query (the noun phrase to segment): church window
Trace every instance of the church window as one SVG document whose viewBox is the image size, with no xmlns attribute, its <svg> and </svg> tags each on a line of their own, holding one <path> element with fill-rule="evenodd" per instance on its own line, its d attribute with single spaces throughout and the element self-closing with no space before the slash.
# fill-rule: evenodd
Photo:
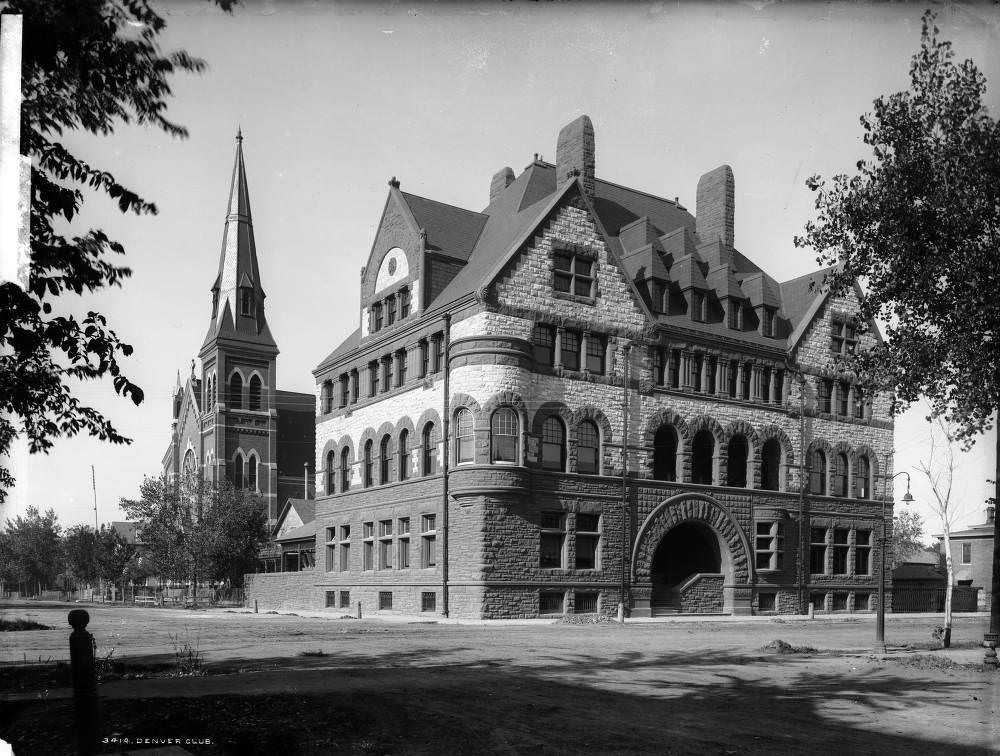
<svg viewBox="0 0 1000 756">
<path fill-rule="evenodd" d="M 341 451 L 340 460 L 341 492 L 347 492 L 350 488 L 351 468 L 349 458 L 349 447 L 346 447 Z"/>
<path fill-rule="evenodd" d="M 329 495 L 335 492 L 336 469 L 335 464 L 335 453 L 331 449 L 326 456 L 326 493 Z"/>
<path fill-rule="evenodd" d="M 576 371 L 580 370 L 580 334 L 575 331 L 566 330 L 563 333 L 561 341 L 561 363 L 566 369 Z"/>
<path fill-rule="evenodd" d="M 257 491 L 258 477 L 258 461 L 255 454 L 251 454 L 247 461 L 247 488 L 253 491 Z"/>
<path fill-rule="evenodd" d="M 600 473 L 600 438 L 596 425 L 587 419 L 578 424 L 576 431 L 577 441 L 577 472 L 581 474 L 596 475 Z"/>
<path fill-rule="evenodd" d="M 259 376 L 255 374 L 250 379 L 248 391 L 248 404 L 250 410 L 261 410 L 261 405 L 262 391 L 261 380 Z"/>
<path fill-rule="evenodd" d="M 422 464 L 422 474 L 426 476 L 437 473 L 436 449 L 436 445 L 433 440 L 434 424 L 430 422 L 424 426 L 422 434 L 422 444 L 421 448 Z"/>
<path fill-rule="evenodd" d="M 240 314 L 246 316 L 254 316 L 254 299 L 253 290 L 249 287 L 241 287 L 239 291 L 240 305 Z"/>
<path fill-rule="evenodd" d="M 737 434 L 732 437 L 728 445 L 727 484 L 732 487 L 747 487 L 747 463 L 749 448 L 747 438 L 742 434 Z"/>
<path fill-rule="evenodd" d="M 605 341 L 603 336 L 597 334 L 589 333 L 587 337 L 586 369 L 592 374 L 603 375 L 605 372 Z"/>
<path fill-rule="evenodd" d="M 402 481 L 407 479 L 409 474 L 410 456 L 408 445 L 408 436 L 409 434 L 407 429 L 404 429 L 400 432 L 398 444 L 398 479 Z"/>
<path fill-rule="evenodd" d="M 242 408 L 243 381 L 240 373 L 236 372 L 231 376 L 230 381 L 229 401 L 232 408 L 237 409 Z"/>
<path fill-rule="evenodd" d="M 475 461 L 474 447 L 475 449 L 474 424 L 472 412 L 466 408 L 461 408 L 456 415 L 455 460 L 456 464 L 470 463 Z"/>
<path fill-rule="evenodd" d="M 811 493 L 819 495 L 826 495 L 827 491 L 826 486 L 827 462 L 825 453 L 818 449 L 813 452 L 811 463 L 810 478 L 810 489 Z"/>
<path fill-rule="evenodd" d="M 391 439 L 389 435 L 385 435 L 382 440 L 380 446 L 380 483 L 385 484 L 391 482 Z"/>
<path fill-rule="evenodd" d="M 556 292 L 567 293 L 590 298 L 594 296 L 593 286 L 594 282 L 594 261 L 581 255 L 559 250 L 553 255 L 554 265 L 554 288 Z"/>
<path fill-rule="evenodd" d="M 183 472 L 189 475 L 194 473 L 197 468 L 197 461 L 193 450 L 188 449 L 185 455 L 183 463 Z"/>
<path fill-rule="evenodd" d="M 401 320 L 409 316 L 411 307 L 410 292 L 408 288 L 404 288 L 399 291 L 400 303 L 400 311 L 399 315 Z"/>
<path fill-rule="evenodd" d="M 374 473 L 373 446 L 373 440 L 366 441 L 364 449 L 364 464 L 363 473 L 364 487 L 370 487 L 374 485 Z"/>
<path fill-rule="evenodd" d="M 518 463 L 518 450 L 519 426 L 517 414 L 513 409 L 506 407 L 498 410 L 493 414 L 491 425 L 491 462 Z"/>
<path fill-rule="evenodd" d="M 544 422 L 542 426 L 541 463 L 543 469 L 563 472 L 565 470 L 566 452 L 566 431 L 562 422 L 557 416 L 550 416 Z"/>
<path fill-rule="evenodd" d="M 238 490 L 244 488 L 244 458 L 241 453 L 237 452 L 233 459 L 233 471 L 232 480 L 234 488 Z"/>
<path fill-rule="evenodd" d="M 536 324 L 534 327 L 532 340 L 533 346 L 533 355 L 537 365 L 550 367 L 555 365 L 555 329 L 551 326 L 543 324 Z"/>
</svg>

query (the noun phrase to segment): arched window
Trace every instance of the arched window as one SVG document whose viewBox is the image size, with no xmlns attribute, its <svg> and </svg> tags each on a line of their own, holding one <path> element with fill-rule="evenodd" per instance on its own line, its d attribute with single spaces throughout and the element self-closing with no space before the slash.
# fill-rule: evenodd
<svg viewBox="0 0 1000 756">
<path fill-rule="evenodd" d="M 234 488 L 239 489 L 244 489 L 244 458 L 238 451 L 233 459 L 233 471 L 232 480 Z"/>
<path fill-rule="evenodd" d="M 676 430 L 672 425 L 663 425 L 657 431 L 654 438 L 653 478 L 657 480 L 670 481 L 676 481 L 677 454 L 678 438 Z"/>
<path fill-rule="evenodd" d="M 763 445 L 761 455 L 761 488 L 767 490 L 780 490 L 780 470 L 781 448 L 780 444 L 776 439 L 772 438 L 766 441 Z"/>
<path fill-rule="evenodd" d="M 827 462 L 825 453 L 818 449 L 813 452 L 810 476 L 810 489 L 811 493 L 819 495 L 826 495 Z"/>
<path fill-rule="evenodd" d="M 385 484 L 391 482 L 390 477 L 391 447 L 391 438 L 387 433 L 383 438 L 380 444 L 380 483 Z"/>
<path fill-rule="evenodd" d="M 364 449 L 364 459 L 363 482 L 364 487 L 370 487 L 374 484 L 373 475 L 373 440 L 366 441 Z"/>
<path fill-rule="evenodd" d="M 231 408 L 238 409 L 242 408 L 242 400 L 243 382 L 241 374 L 236 371 L 230 379 L 229 400 Z"/>
<path fill-rule="evenodd" d="M 256 455 L 252 453 L 248 458 L 247 463 L 247 488 L 253 491 L 257 490 L 258 461 Z"/>
<path fill-rule="evenodd" d="M 728 445 L 727 484 L 732 487 L 747 487 L 747 463 L 749 448 L 747 438 L 742 434 L 737 434 L 732 437 Z"/>
<path fill-rule="evenodd" d="M 185 455 L 183 463 L 183 472 L 186 474 L 191 474 L 195 473 L 197 466 L 197 461 L 194 453 L 192 449 L 188 449 Z"/>
<path fill-rule="evenodd" d="M 518 458 L 517 450 L 519 433 L 517 413 L 508 406 L 497 410 L 493 415 L 491 425 L 491 462 L 518 463 Z"/>
<path fill-rule="evenodd" d="M 566 431 L 562 422 L 557 416 L 549 416 L 542 424 L 541 459 L 542 469 L 558 471 L 565 471 L 566 459 Z"/>
<path fill-rule="evenodd" d="M 261 410 L 261 405 L 262 393 L 261 380 L 259 376 L 254 374 L 249 381 L 248 398 L 249 410 Z"/>
<path fill-rule="evenodd" d="M 408 430 L 404 429 L 400 432 L 398 444 L 398 479 L 401 481 L 408 479 L 410 460 L 410 455 L 408 447 Z"/>
<path fill-rule="evenodd" d="M 704 429 L 697 432 L 692 441 L 692 463 L 691 467 L 692 483 L 701 484 L 713 484 L 715 439 L 711 431 Z"/>
<path fill-rule="evenodd" d="M 474 445 L 474 425 L 472 412 L 466 408 L 462 408 L 457 412 L 455 422 L 456 433 L 454 442 L 455 446 L 454 457 L 456 464 L 475 462 Z"/>
<path fill-rule="evenodd" d="M 600 439 L 597 427 L 592 421 L 584 420 L 576 428 L 577 444 L 577 472 L 581 474 L 588 474 L 595 475 L 600 474 Z"/>
<path fill-rule="evenodd" d="M 867 456 L 862 455 L 858 457 L 855 476 L 856 494 L 857 498 L 866 499 L 871 499 L 871 467 L 870 462 Z"/>
<path fill-rule="evenodd" d="M 326 459 L 326 493 L 329 495 L 335 493 L 336 469 L 335 465 L 336 461 L 335 454 L 333 450 L 328 452 Z"/>
<path fill-rule="evenodd" d="M 842 453 L 838 453 L 834 459 L 833 482 L 833 495 L 845 497 L 848 496 L 848 460 L 846 454 Z"/>
<path fill-rule="evenodd" d="M 429 422 L 424 427 L 422 434 L 422 444 L 421 448 L 422 466 L 422 475 L 431 475 L 436 473 L 436 450 L 432 438 L 434 427 L 433 423 Z"/>
<path fill-rule="evenodd" d="M 349 448 L 345 446 L 341 452 L 340 457 L 340 466 L 341 492 L 345 492 L 350 489 L 351 479 L 351 468 L 349 460 Z"/>
</svg>

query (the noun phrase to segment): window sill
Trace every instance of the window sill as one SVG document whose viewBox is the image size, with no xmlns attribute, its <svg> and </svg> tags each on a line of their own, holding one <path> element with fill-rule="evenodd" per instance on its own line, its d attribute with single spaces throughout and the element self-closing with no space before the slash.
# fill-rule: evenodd
<svg viewBox="0 0 1000 756">
<path fill-rule="evenodd" d="M 576 302 L 581 304 L 592 305 L 596 304 L 597 297 L 593 296 L 589 296 L 577 295 L 569 292 L 553 291 L 553 298 Z"/>
</svg>

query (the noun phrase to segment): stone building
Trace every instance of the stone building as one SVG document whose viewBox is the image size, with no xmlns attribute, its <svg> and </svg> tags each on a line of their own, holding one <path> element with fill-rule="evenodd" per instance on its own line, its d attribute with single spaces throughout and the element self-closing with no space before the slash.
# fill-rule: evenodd
<svg viewBox="0 0 1000 756">
<path fill-rule="evenodd" d="M 986 511 L 986 522 L 950 534 L 954 584 L 956 588 L 967 588 L 977 591 L 979 609 L 989 612 L 992 599 L 992 577 L 995 519 L 995 506 L 987 506 Z M 943 563 L 945 557 L 943 535 L 937 535 L 940 557 Z"/>
<path fill-rule="evenodd" d="M 893 436 L 888 398 L 869 395 L 838 359 L 880 337 L 875 329 L 859 334 L 854 323 L 860 289 L 835 297 L 810 288 L 822 272 L 780 283 L 735 248 L 734 175 L 727 165 L 708 172 L 698 181 L 695 214 L 674 201 L 599 178 L 595 171 L 595 135 L 585 115 L 560 130 L 555 165 L 536 156 L 519 175 L 504 167 L 489 181 L 489 203 L 479 213 L 410 194 L 393 178 L 360 284 L 359 326 L 317 366 L 315 568 L 290 574 L 253 576 L 249 594 L 262 608 L 329 607 L 490 618 L 615 612 L 620 601 L 633 616 L 664 612 L 796 613 L 812 601 L 820 611 L 867 611 L 874 607 L 879 564 L 880 493 Z"/>
<path fill-rule="evenodd" d="M 239 133 L 217 277 L 212 285 L 211 315 L 207 333 L 199 352 L 200 372 L 195 375 L 195 360 L 183 386 L 179 374 L 173 397 L 173 417 L 170 442 L 162 462 L 163 473 L 169 477 L 190 470 L 212 481 L 230 480 L 234 485 L 258 491 L 267 504 L 269 523 L 275 524 L 279 507 L 291 497 L 307 497 L 313 494 L 305 468 L 312 463 L 315 442 L 314 395 L 276 389 L 278 348 L 266 321 L 265 298 L 258 265 L 241 137 Z M 270 567 L 275 568 L 279 557 L 275 553 Z"/>
</svg>

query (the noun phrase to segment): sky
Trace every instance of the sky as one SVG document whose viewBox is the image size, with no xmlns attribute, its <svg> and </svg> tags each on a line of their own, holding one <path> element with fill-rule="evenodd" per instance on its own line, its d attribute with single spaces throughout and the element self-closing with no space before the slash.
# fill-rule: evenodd
<svg viewBox="0 0 1000 756">
<path fill-rule="evenodd" d="M 170 437 L 171 397 L 178 371 L 187 376 L 208 327 L 212 285 L 218 262 L 238 125 L 242 130 L 254 229 L 269 323 L 279 346 L 278 387 L 313 392 L 312 371 L 359 323 L 359 280 L 393 175 L 403 190 L 473 210 L 486 207 L 491 176 L 505 165 L 520 173 L 536 153 L 553 162 L 558 129 L 581 114 L 589 114 L 596 132 L 596 172 L 601 178 L 673 199 L 694 210 L 698 177 L 725 162 L 735 171 L 736 247 L 781 281 L 816 270 L 814 255 L 792 244 L 814 211 L 805 179 L 850 171 L 865 154 L 859 118 L 878 96 L 907 88 L 909 61 L 919 44 L 921 5 L 840 3 L 667 4 L 506 3 L 376 4 L 248 2 L 229 16 L 205 1 L 159 4 L 167 23 L 162 48 L 183 49 L 208 61 L 206 73 L 174 76 L 167 116 L 189 128 L 190 138 L 178 141 L 150 128 L 122 126 L 110 137 L 69 134 L 66 146 L 158 204 L 158 216 L 123 216 L 107 198 L 89 194 L 73 231 L 99 226 L 124 243 L 134 275 L 123 287 L 73 302 L 74 312 L 100 308 L 122 338 L 136 348 L 124 371 L 146 391 L 141 407 L 115 396 L 110 383 L 82 384 L 76 394 L 108 414 L 133 444 L 122 448 L 84 437 L 58 440 L 51 454 L 15 457 L 17 485 L 0 518 L 12 517 L 30 505 L 55 509 L 63 525 L 94 522 L 93 465 L 99 522 L 124 519 L 118 500 L 136 497 L 143 476 L 158 474 Z M 958 59 L 973 58 L 987 77 L 990 112 L 1000 112 L 1000 8 L 985 4 L 937 5 L 942 36 L 953 41 Z M 930 452 L 926 409 L 919 406 L 897 419 L 895 470 L 911 472 L 916 511 L 926 517 L 928 534 L 941 532 L 929 505 L 931 492 L 915 468 Z M 962 457 L 953 497 L 963 511 L 957 525 L 981 523 L 994 460 L 995 430 Z M 905 475 L 894 480 L 897 503 L 907 488 Z"/>
</svg>

